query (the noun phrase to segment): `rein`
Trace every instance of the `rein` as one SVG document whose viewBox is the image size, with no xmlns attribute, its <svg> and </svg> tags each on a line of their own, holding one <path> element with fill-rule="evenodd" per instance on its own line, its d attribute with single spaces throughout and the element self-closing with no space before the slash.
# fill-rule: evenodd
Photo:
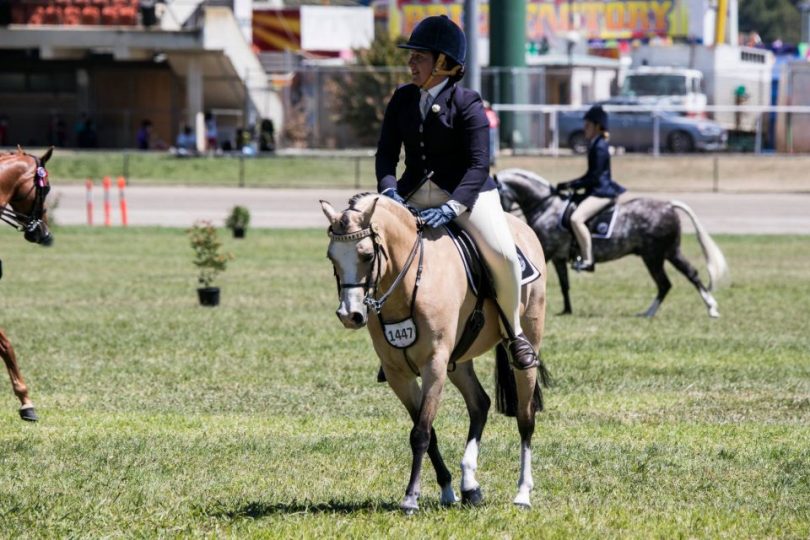
<svg viewBox="0 0 810 540">
<path fill-rule="evenodd" d="M 390 296 L 403 281 L 405 276 L 412 265 L 418 250 L 419 256 L 415 286 L 412 294 L 411 305 L 412 310 L 418 288 L 421 281 L 421 276 L 423 269 L 424 245 L 422 228 L 417 225 L 417 237 L 403 267 L 388 290 L 377 300 L 373 295 L 379 288 L 379 283 L 381 279 L 381 256 L 388 258 L 380 242 L 374 226 L 368 227 L 352 233 L 342 234 L 334 233 L 329 227 L 328 234 L 333 241 L 346 241 L 355 242 L 371 236 L 374 247 L 374 253 L 370 270 L 365 282 L 355 283 L 341 283 L 336 271 L 335 275 L 338 285 L 338 290 L 353 288 L 363 288 L 365 293 L 363 303 L 379 315 L 385 303 Z M 376 270 L 376 276 L 372 277 Z"/>
<path fill-rule="evenodd" d="M 1 220 L 19 231 L 28 231 L 36 228 L 43 218 L 44 212 L 44 202 L 46 197 L 50 190 L 50 185 L 48 181 L 48 174 L 44 166 L 42 166 L 38 157 L 27 154 L 35 160 L 36 167 L 32 189 L 35 190 L 35 197 L 30 216 L 14 210 L 9 205 L 0 205 L 0 220 Z"/>
</svg>

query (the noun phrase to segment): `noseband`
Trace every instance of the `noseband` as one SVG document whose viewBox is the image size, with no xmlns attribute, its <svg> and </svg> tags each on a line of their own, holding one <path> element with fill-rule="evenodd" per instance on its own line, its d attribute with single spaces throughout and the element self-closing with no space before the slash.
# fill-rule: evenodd
<svg viewBox="0 0 810 540">
<path fill-rule="evenodd" d="M 417 222 L 417 238 L 402 269 L 397 276 L 389 289 L 378 300 L 372 295 L 377 291 L 381 277 L 381 257 L 389 259 L 380 241 L 374 223 L 369 227 L 350 233 L 342 234 L 334 233 L 330 227 L 327 232 L 333 241 L 344 242 L 357 242 L 368 237 L 372 238 L 374 250 L 370 268 L 364 282 L 356 283 L 342 283 L 333 264 L 333 268 L 338 288 L 338 296 L 342 289 L 363 288 L 364 292 L 363 303 L 379 314 L 388 298 L 404 279 L 413 262 L 418 250 L 419 258 L 416 279 L 416 285 L 413 292 L 414 299 L 420 282 L 423 268 L 423 260 L 424 250 L 422 228 Z"/>
<path fill-rule="evenodd" d="M 6 205 L 0 205 L 0 219 L 17 230 L 31 233 L 41 226 L 42 220 L 44 213 L 44 202 L 46 197 L 50 190 L 47 171 L 37 156 L 30 156 L 35 160 L 36 168 L 34 176 L 33 189 L 35 193 L 34 203 L 30 215 L 23 214 L 14 210 L 10 207 Z M 17 198 L 17 200 L 21 200 L 28 196 L 27 192 L 24 197 Z"/>
</svg>

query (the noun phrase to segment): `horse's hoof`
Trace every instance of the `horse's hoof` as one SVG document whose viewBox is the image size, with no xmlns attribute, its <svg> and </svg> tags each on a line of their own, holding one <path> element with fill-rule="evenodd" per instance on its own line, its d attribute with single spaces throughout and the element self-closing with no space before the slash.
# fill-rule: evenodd
<svg viewBox="0 0 810 540">
<path fill-rule="evenodd" d="M 400 509 L 402 510 L 405 515 L 412 515 L 419 510 L 419 506 L 417 501 L 418 495 L 406 495 L 400 505 Z"/>
<path fill-rule="evenodd" d="M 477 487 L 473 489 L 466 491 L 462 491 L 462 504 L 473 506 L 477 506 L 483 503 L 483 496 L 480 487 Z"/>
<path fill-rule="evenodd" d="M 33 406 L 25 406 L 19 409 L 19 414 L 22 420 L 32 422 L 38 421 L 38 417 Z"/>
<path fill-rule="evenodd" d="M 521 509 L 527 510 L 531 509 L 532 506 L 530 501 L 530 497 L 528 493 L 519 493 L 512 502 L 517 507 Z"/>
<path fill-rule="evenodd" d="M 458 502 L 458 499 L 453 489 L 451 484 L 447 483 L 449 485 L 441 487 L 440 505 L 445 506 L 450 506 Z"/>
<path fill-rule="evenodd" d="M 710 308 L 708 313 L 710 318 L 718 318 L 721 316 L 720 315 L 719 311 L 715 308 Z"/>
</svg>

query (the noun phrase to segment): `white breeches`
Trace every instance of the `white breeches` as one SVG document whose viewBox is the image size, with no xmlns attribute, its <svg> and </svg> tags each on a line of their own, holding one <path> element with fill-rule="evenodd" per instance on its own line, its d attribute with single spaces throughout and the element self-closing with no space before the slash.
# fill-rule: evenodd
<svg viewBox="0 0 810 540">
<path fill-rule="evenodd" d="M 456 218 L 455 222 L 475 240 L 491 274 L 499 303 L 516 335 L 522 332 L 519 315 L 520 305 L 520 290 L 521 270 L 513 237 L 500 202 L 498 191 L 493 189 L 479 194 L 472 211 L 467 212 Z M 409 204 L 420 209 L 439 206 L 450 199 L 448 193 L 429 180 L 410 197 Z M 501 324 L 503 338 L 509 337 Z"/>
<path fill-rule="evenodd" d="M 590 218 L 598 214 L 601 210 L 609 205 L 613 199 L 601 197 L 589 196 L 580 202 L 570 218 L 571 226 L 580 248 L 580 252 L 583 262 L 588 263 L 594 263 L 593 259 L 591 235 L 586 223 Z"/>
</svg>

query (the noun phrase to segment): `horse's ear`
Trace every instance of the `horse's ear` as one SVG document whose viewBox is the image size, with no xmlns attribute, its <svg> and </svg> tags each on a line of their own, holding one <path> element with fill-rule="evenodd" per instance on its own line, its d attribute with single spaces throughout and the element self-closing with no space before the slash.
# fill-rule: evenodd
<svg viewBox="0 0 810 540">
<path fill-rule="evenodd" d="M 17 147 L 17 153 L 20 154 L 24 154 L 24 151 L 20 144 L 18 144 Z"/>
<path fill-rule="evenodd" d="M 364 212 L 363 222 L 363 226 L 365 227 L 369 226 L 372 217 L 376 209 L 377 204 L 380 200 L 380 196 L 376 196 L 368 210 Z"/>
<path fill-rule="evenodd" d="M 340 219 L 340 214 L 332 206 L 328 201 L 320 200 L 321 207 L 324 214 L 332 225 L 336 221 Z"/>
<path fill-rule="evenodd" d="M 52 155 L 54 148 L 52 145 L 41 157 L 40 160 L 42 165 L 46 165 L 44 164 L 49 160 Z"/>
</svg>

